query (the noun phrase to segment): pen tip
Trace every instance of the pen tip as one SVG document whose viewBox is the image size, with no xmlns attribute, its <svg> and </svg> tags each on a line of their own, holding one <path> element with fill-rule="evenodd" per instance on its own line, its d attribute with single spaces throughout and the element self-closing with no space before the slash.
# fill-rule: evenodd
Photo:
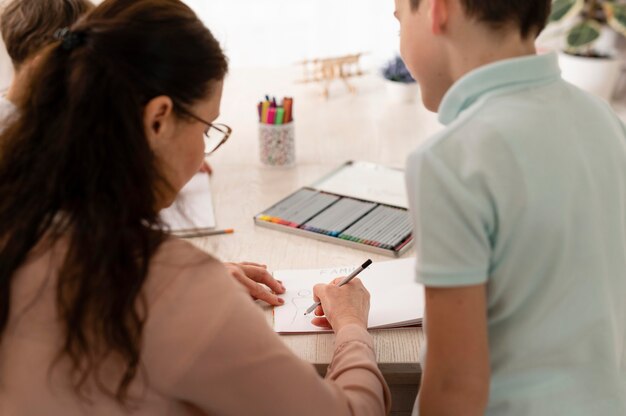
<svg viewBox="0 0 626 416">
<path fill-rule="evenodd" d="M 370 260 L 369 258 L 362 266 L 362 268 L 365 268 L 369 266 L 372 262 L 371 258 Z"/>
<path fill-rule="evenodd" d="M 226 229 L 225 232 L 226 234 L 230 234 L 234 233 L 234 229 Z"/>
</svg>

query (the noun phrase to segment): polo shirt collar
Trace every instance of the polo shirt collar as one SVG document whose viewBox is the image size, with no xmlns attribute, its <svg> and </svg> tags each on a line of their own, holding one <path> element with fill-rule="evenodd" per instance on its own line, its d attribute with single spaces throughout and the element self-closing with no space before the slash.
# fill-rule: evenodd
<svg viewBox="0 0 626 416">
<path fill-rule="evenodd" d="M 439 107 L 438 116 L 440 122 L 445 125 L 452 123 L 460 114 L 464 110 L 471 106 L 478 98 L 487 93 L 497 89 L 519 85 L 531 85 L 540 84 L 560 77 L 560 71 L 557 54 L 553 53 L 526 56 L 503 60 L 474 69 L 455 82 L 445 95 Z"/>
</svg>

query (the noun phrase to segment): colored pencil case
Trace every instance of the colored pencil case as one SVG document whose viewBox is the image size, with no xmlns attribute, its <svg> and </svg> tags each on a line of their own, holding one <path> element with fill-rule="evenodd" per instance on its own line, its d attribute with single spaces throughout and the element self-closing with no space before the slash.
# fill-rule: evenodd
<svg viewBox="0 0 626 416">
<path fill-rule="evenodd" d="M 413 242 L 412 227 L 406 204 L 403 171 L 365 162 L 355 162 L 349 161 L 321 179 L 311 186 L 301 188 L 255 216 L 254 220 L 257 225 L 356 248 L 396 257 L 401 255 L 409 249 Z"/>
</svg>

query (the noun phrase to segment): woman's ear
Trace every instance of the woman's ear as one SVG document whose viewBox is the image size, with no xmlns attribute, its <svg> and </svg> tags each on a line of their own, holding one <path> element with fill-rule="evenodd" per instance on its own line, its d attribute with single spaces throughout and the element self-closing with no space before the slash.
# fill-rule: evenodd
<svg viewBox="0 0 626 416">
<path fill-rule="evenodd" d="M 144 109 L 144 131 L 150 147 L 156 152 L 165 145 L 173 135 L 175 128 L 175 117 L 173 103 L 170 97 L 166 96 L 159 96 L 150 100 Z"/>
</svg>

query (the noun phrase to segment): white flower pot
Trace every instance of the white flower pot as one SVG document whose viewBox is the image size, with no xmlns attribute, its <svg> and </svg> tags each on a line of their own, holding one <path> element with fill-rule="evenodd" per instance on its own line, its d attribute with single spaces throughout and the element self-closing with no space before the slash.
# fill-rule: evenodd
<svg viewBox="0 0 626 416">
<path fill-rule="evenodd" d="M 592 58 L 575 56 L 563 53 L 559 53 L 559 62 L 563 78 L 582 89 L 609 101 L 614 91 L 621 72 L 621 61 L 616 58 Z"/>
<path fill-rule="evenodd" d="M 414 102 L 417 98 L 419 93 L 419 88 L 417 82 L 407 83 L 392 81 L 385 79 L 386 88 L 388 97 L 389 97 L 390 101 L 400 103 L 410 103 Z"/>
</svg>

